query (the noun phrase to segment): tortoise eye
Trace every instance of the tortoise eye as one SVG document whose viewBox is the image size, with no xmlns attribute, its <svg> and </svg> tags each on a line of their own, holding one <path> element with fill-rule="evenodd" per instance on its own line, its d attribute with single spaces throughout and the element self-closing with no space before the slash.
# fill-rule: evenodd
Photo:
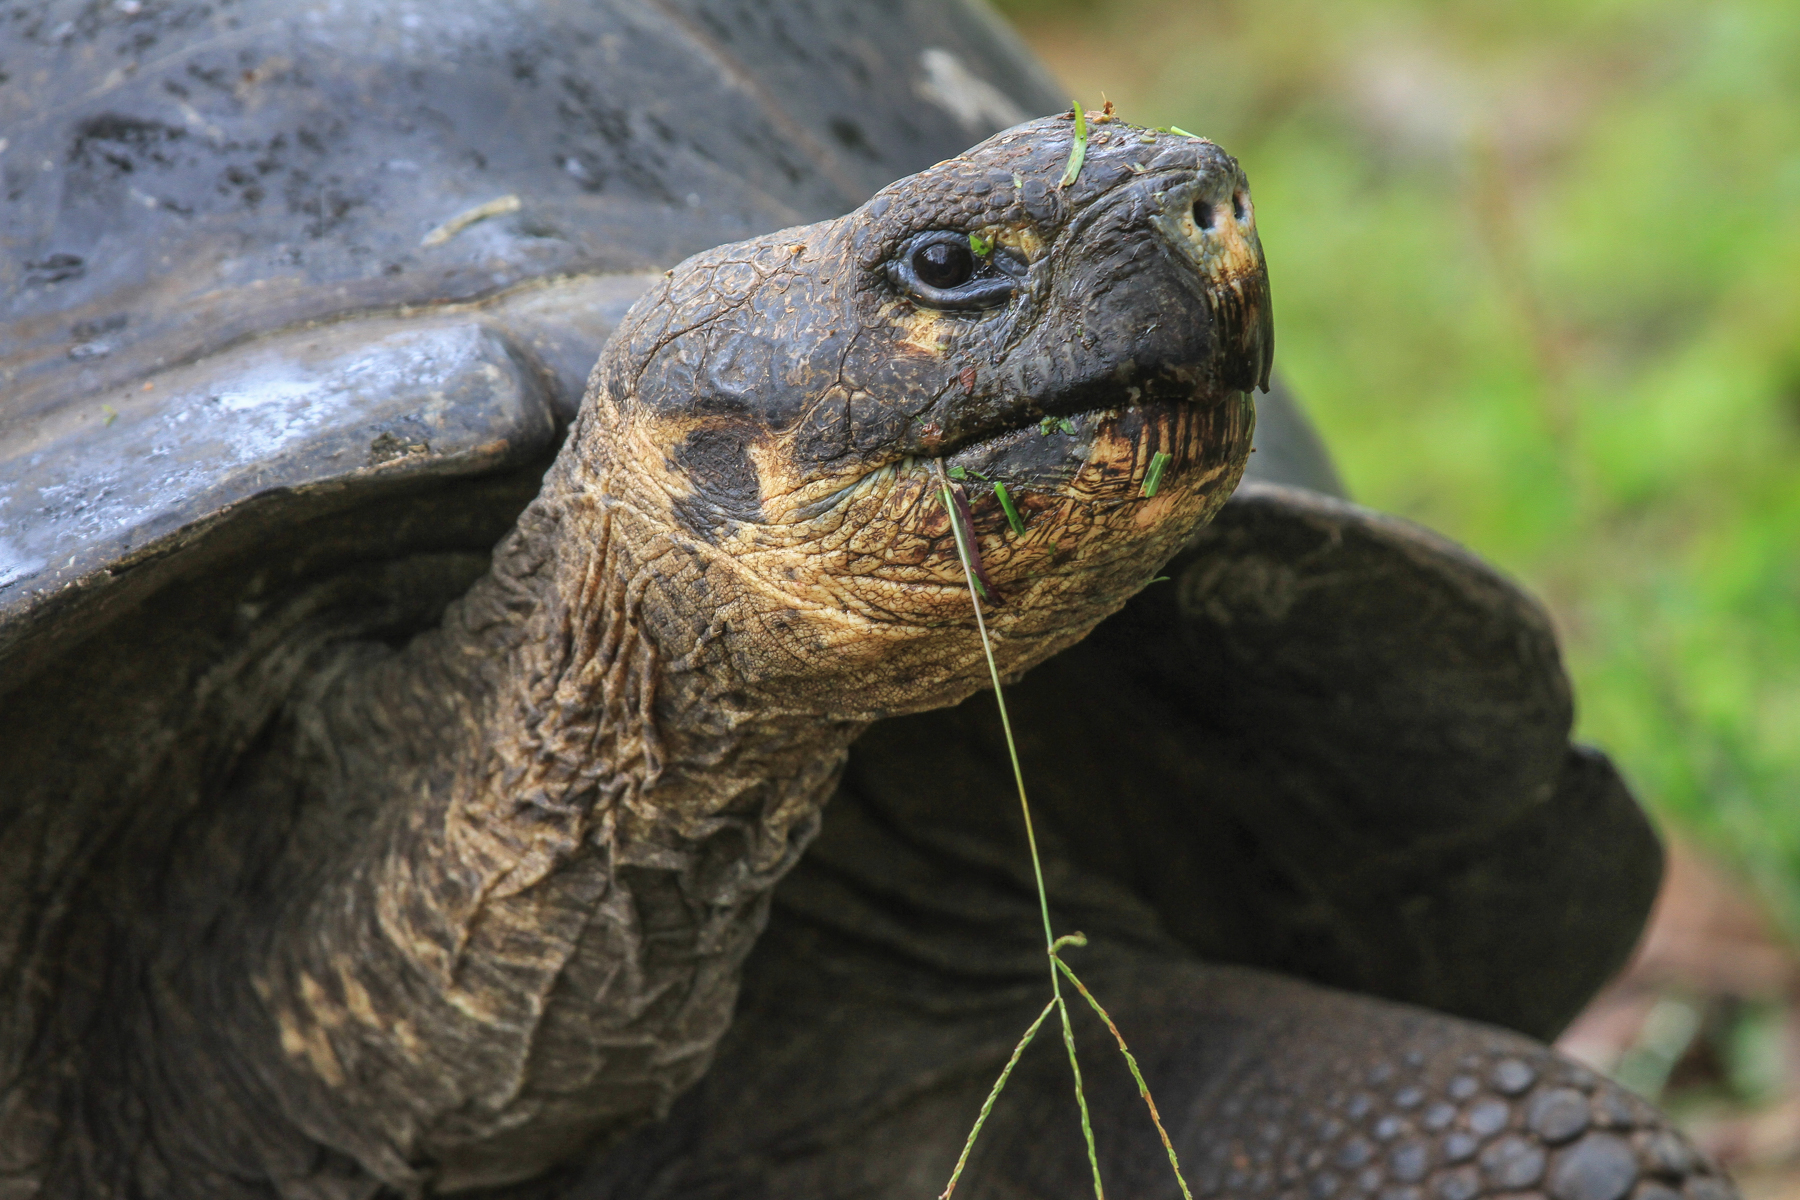
<svg viewBox="0 0 1800 1200">
<path fill-rule="evenodd" d="M 946 230 L 931 230 L 914 236 L 886 263 L 886 271 L 893 286 L 919 304 L 948 311 L 976 311 L 1005 306 L 1029 270 L 1024 260 L 1001 247 L 984 243 L 986 253 L 976 256 L 968 233 Z"/>
<path fill-rule="evenodd" d="M 936 241 L 916 249 L 912 257 L 913 268 L 919 280 L 930 287 L 940 289 L 954 288 L 968 281 L 974 275 L 974 260 L 969 247 L 963 243 L 951 241 Z"/>
</svg>

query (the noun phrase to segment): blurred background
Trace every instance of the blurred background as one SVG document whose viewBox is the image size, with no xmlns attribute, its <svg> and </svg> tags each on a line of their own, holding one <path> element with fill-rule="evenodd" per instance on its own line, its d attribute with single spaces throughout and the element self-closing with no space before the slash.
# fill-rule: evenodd
<svg viewBox="0 0 1800 1200">
<path fill-rule="evenodd" d="M 1755 1197 L 1800 1196 L 1800 665 L 1800 4 L 1792 0 L 1517 0 L 1513 4 L 1361 0 L 1000 0 L 1006 16 L 1089 109 L 1108 99 L 1133 123 L 1179 126 L 1216 140 L 1241 159 L 1252 184 L 1278 312 L 1278 364 L 1323 429 L 1355 499 L 1446 531 L 1527 583 L 1552 609 L 1578 689 L 1579 735 L 1614 754 L 1674 842 L 1674 868 L 1637 964 L 1565 1037 L 1563 1046 L 1669 1106 Z"/>
</svg>

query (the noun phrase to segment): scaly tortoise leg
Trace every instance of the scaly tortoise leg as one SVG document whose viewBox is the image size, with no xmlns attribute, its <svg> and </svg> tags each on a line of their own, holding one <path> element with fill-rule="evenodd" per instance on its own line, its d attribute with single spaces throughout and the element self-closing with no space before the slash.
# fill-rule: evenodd
<svg viewBox="0 0 1800 1200">
<path fill-rule="evenodd" d="M 1248 968 L 1209 966 L 1159 949 L 1096 944 L 1082 973 L 1133 1045 L 1197 1197 L 1338 1200 L 1731 1200 L 1730 1182 L 1650 1105 L 1537 1041 L 1499 1028 Z M 1010 1049 L 1043 1001 L 1043 979 L 973 979 L 996 962 L 901 962 L 791 912 L 779 911 L 750 971 L 743 1006 L 715 1067 L 668 1121 L 613 1154 L 568 1195 L 586 1200 L 688 1200 L 782 1196 L 783 1200 L 928 1200 L 941 1192 L 973 1119 Z M 955 1194 L 958 1200 L 1045 1200 L 1086 1195 L 1092 1184 L 1064 1056 L 1053 1020 L 1026 1054 L 993 1112 Z M 1100 1022 L 1079 1007 L 1073 1014 L 1108 1196 L 1176 1200 L 1181 1195 L 1131 1079 Z M 1024 961 L 1013 942 L 998 955 L 1008 967 Z"/>
<path fill-rule="evenodd" d="M 1338 992 L 1251 970 L 1146 961 L 1103 973 L 1091 986 L 1118 998 L 1111 1006 L 1150 1079 L 1196 1197 L 1268 1197 L 1283 1200 L 1527 1200 L 1726 1200 L 1733 1188 L 1654 1108 L 1598 1074 L 1521 1035 L 1395 1003 Z M 971 1174 L 967 1198 L 1070 1195 L 1088 1173 L 1066 1082 L 1067 1064 L 1046 1047 L 1020 1068 L 1011 1107 L 996 1116 Z M 1099 1036 L 1081 1043 L 1109 1191 L 1122 1197 L 1180 1195 L 1128 1077 Z"/>
</svg>

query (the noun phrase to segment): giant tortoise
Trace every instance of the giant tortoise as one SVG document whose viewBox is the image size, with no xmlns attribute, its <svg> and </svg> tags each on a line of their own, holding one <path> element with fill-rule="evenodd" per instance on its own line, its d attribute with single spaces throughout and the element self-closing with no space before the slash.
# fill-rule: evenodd
<svg viewBox="0 0 1800 1200">
<path fill-rule="evenodd" d="M 1260 453 L 1240 488 L 1272 349 L 1266 276 L 1244 176 L 1211 142 L 1095 116 L 1076 164 L 1077 123 L 1001 25 L 959 0 L 830 5 L 802 0 L 42 0 L 0 15 L 4 424 L 0 430 L 0 1194 L 6 1197 L 923 1197 L 939 1192 L 983 1095 L 1046 990 L 1033 887 L 938 470 L 963 480 L 1060 926 L 1089 935 L 1076 961 L 1132 1041 L 1201 1196 L 1711 1200 L 1730 1188 L 1651 1107 L 1543 1046 L 1630 950 L 1660 873 L 1657 841 L 1604 756 L 1569 744 L 1571 700 L 1545 616 L 1520 590 L 1450 543 L 1344 500 L 1293 407 L 1265 395 Z M 1065 1196 L 1089 1185 L 1064 1062 L 1040 1044 L 1001 1097 L 959 1196 Z M 1178 1194 L 1098 1024 L 1082 1031 L 1101 1165 L 1116 1195 Z"/>
</svg>

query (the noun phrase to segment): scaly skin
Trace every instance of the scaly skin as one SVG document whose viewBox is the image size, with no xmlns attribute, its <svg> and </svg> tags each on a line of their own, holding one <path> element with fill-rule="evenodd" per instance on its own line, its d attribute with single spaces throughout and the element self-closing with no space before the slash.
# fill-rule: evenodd
<svg viewBox="0 0 1800 1200">
<path fill-rule="evenodd" d="M 1267 380 L 1267 286 L 1237 164 L 1208 142 L 1100 124 L 1077 182 L 1060 188 L 1071 126 L 1052 120 L 1026 125 L 885 191 L 848 217 L 717 250 L 685 262 L 634 309 L 604 354 L 565 448 L 485 577 L 428 633 L 400 648 L 304 615 L 278 618 L 242 670 L 266 665 L 259 720 L 204 749 L 205 769 L 178 775 L 198 809 L 160 848 L 175 882 L 162 909 L 114 939 L 122 962 L 106 995 L 128 1067 L 87 1086 L 78 1045 L 12 1092 L 41 1116 L 0 1135 L 4 1166 L 48 1195 L 371 1196 L 382 1185 L 409 1195 L 525 1180 L 662 1112 L 707 1069 L 774 886 L 813 834 L 850 742 L 870 720 L 956 702 L 987 678 L 930 458 L 966 469 L 1003 671 L 1015 674 L 1072 643 L 1124 603 L 1231 493 L 1250 447 L 1249 389 Z M 1000 279 L 999 299 L 966 308 L 907 281 L 916 236 L 937 231 L 993 244 L 976 285 Z M 1031 522 L 1025 537 L 1011 535 L 986 480 L 1006 480 Z M 1154 499 L 1140 495 L 1155 454 L 1170 455 Z M 205 1026 L 208 1037 L 144 1036 Z"/>
</svg>

